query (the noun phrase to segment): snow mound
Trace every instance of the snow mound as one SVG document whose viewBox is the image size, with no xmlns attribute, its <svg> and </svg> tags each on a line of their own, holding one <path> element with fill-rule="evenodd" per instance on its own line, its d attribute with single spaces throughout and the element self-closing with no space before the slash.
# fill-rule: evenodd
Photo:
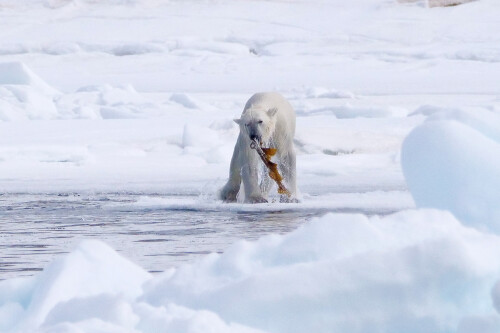
<svg viewBox="0 0 500 333">
<path fill-rule="evenodd" d="M 338 90 L 334 89 L 330 89 L 323 87 L 315 87 L 308 89 L 308 90 L 306 94 L 307 98 L 315 98 L 336 99 L 340 99 L 344 98 L 347 99 L 351 99 L 355 98 L 355 96 L 352 92 L 348 91 Z"/>
<path fill-rule="evenodd" d="M 53 98 L 59 93 L 47 84 L 24 64 L 19 62 L 9 62 L 5 63 L 0 63 L 0 119 L 5 121 L 14 120 L 41 119 L 53 119 L 59 115 Z"/>
<path fill-rule="evenodd" d="M 150 115 L 156 115 L 161 114 L 162 110 L 159 104 L 151 102 L 141 94 L 131 85 L 124 85 L 114 86 L 106 84 L 104 85 L 93 85 L 81 87 L 74 93 L 67 94 L 58 99 L 57 104 L 61 118 L 70 119 L 129 119 L 144 118 Z"/>
<path fill-rule="evenodd" d="M 0 85 L 0 120 L 8 121 L 19 120 L 54 119 L 58 117 L 58 112 L 52 98 L 42 93 L 35 88 L 30 86 L 16 85 Z"/>
<path fill-rule="evenodd" d="M 171 95 L 170 100 L 171 101 L 179 104 L 186 108 L 191 109 L 197 109 L 199 108 L 197 103 L 190 96 L 186 94 L 185 94 L 176 93 Z"/>
<path fill-rule="evenodd" d="M 0 318 L 9 318 L 0 327 L 7 332 L 43 330 L 73 332 L 87 331 L 126 332 L 264 332 L 438 332 L 499 332 L 500 318 L 497 312 L 500 304 L 500 263 L 497 254 L 500 250 L 500 238 L 462 225 L 448 212 L 433 210 L 403 211 L 383 218 L 358 215 L 332 214 L 316 219 L 287 235 L 270 235 L 253 242 L 240 241 L 221 254 L 211 254 L 196 262 L 154 277 L 118 255 L 106 245 L 98 241 L 84 242 L 75 251 L 52 263 L 37 277 L 0 281 Z"/>
<path fill-rule="evenodd" d="M 55 89 L 51 87 L 33 72 L 24 64 L 20 62 L 7 62 L 5 63 L 0 63 L 0 85 L 15 85 L 30 86 L 48 95 L 53 95 L 59 93 Z"/>
<path fill-rule="evenodd" d="M 342 106 L 338 106 L 324 107 L 307 111 L 297 111 L 297 116 L 325 115 L 334 115 L 338 119 L 368 118 L 375 118 L 398 117 L 406 116 L 408 112 L 405 108 L 391 106 L 383 107 L 379 107 L 375 106 L 371 107 L 355 106 L 348 104 Z"/>
<path fill-rule="evenodd" d="M 477 227 L 500 232 L 500 115 L 488 110 L 472 113 L 458 110 L 434 114 L 422 125 L 413 130 L 404 142 L 402 150 L 402 163 L 404 174 L 417 206 L 422 207 L 430 207 L 449 210 L 463 222 Z"/>
<path fill-rule="evenodd" d="M 438 106 L 430 105 L 423 105 L 421 106 L 420 106 L 408 115 L 409 116 L 419 116 L 417 115 L 430 116 L 439 113 L 448 112 L 452 112 L 455 110 L 451 109 L 443 108 Z"/>
<path fill-rule="evenodd" d="M 47 316 L 56 306 L 75 299 L 91 297 L 97 295 L 118 295 L 122 297 L 133 298 L 141 294 L 141 284 L 151 277 L 148 273 L 120 256 L 108 246 L 101 242 L 88 240 L 81 243 L 75 251 L 49 265 L 37 279 L 30 303 L 27 309 L 28 318 L 36 324 L 43 323 Z"/>
<path fill-rule="evenodd" d="M 479 233 L 463 226 L 448 213 L 435 211 L 402 212 L 386 218 L 369 218 L 359 215 L 328 215 L 305 226 L 289 235 L 264 237 L 257 242 L 240 242 L 221 255 L 211 255 L 195 265 L 187 266 L 149 283 L 142 299 L 157 306 L 171 302 L 194 308 L 210 309 L 225 319 L 274 332 L 330 332 L 334 331 L 355 332 L 454 332 L 463 319 L 483 313 L 492 314 L 490 291 L 499 273 L 500 263 L 492 254 L 500 249 L 499 237 Z"/>
<path fill-rule="evenodd" d="M 135 43 L 131 44 L 126 44 L 118 46 L 112 49 L 112 54 L 118 56 L 122 56 L 135 55 L 153 53 L 160 53 L 165 52 L 165 48 L 159 45 L 152 43 Z"/>
<path fill-rule="evenodd" d="M 143 332 L 155 332 L 159 331 L 178 332 L 230 332 L 255 333 L 259 331 L 236 324 L 227 324 L 215 314 L 208 311 L 196 311 L 171 304 L 166 307 L 154 307 L 146 303 L 135 301 L 142 293 L 141 285 L 152 276 L 139 267 L 120 256 L 106 244 L 98 241 L 83 241 L 75 251 L 53 262 L 41 273 L 35 277 L 0 281 L 0 331 L 5 332 L 19 332 L 40 330 L 50 332 L 56 331 L 71 332 L 122 332 L 126 331 Z"/>
<path fill-rule="evenodd" d="M 22 63 L 14 62 L 10 63 L 0 63 L 0 120 L 9 121 L 13 120 L 64 119 L 125 119 L 144 118 L 148 116 L 157 116 L 163 113 L 162 106 L 145 98 L 130 85 L 121 85 L 113 86 L 108 84 L 84 86 L 73 93 L 61 94 L 47 84 Z"/>
</svg>

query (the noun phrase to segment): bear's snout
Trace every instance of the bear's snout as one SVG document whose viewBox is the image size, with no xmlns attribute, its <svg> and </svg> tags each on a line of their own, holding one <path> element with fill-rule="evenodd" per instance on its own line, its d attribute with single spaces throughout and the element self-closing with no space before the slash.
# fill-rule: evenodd
<svg viewBox="0 0 500 333">
<path fill-rule="evenodd" d="M 254 133 L 253 133 L 251 134 L 250 135 L 250 140 L 255 141 L 253 140 L 258 140 L 259 142 L 261 141 L 261 137 L 258 135 Z"/>
<path fill-rule="evenodd" d="M 251 141 L 257 140 L 260 142 L 262 137 L 261 133 L 255 125 L 248 127 L 248 134 Z"/>
</svg>

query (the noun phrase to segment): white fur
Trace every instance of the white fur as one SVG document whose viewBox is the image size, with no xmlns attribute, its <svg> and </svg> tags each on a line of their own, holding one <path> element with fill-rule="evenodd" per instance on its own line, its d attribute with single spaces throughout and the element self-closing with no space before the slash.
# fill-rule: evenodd
<svg viewBox="0 0 500 333">
<path fill-rule="evenodd" d="M 278 93 L 270 92 L 254 94 L 247 102 L 240 118 L 234 121 L 240 125 L 240 133 L 236 143 L 231 161 L 229 179 L 220 192 L 221 199 L 227 202 L 235 202 L 240 186 L 243 181 L 245 203 L 266 202 L 270 190 L 274 182 L 266 172 L 259 186 L 258 181 L 258 170 L 262 163 L 256 151 L 250 148 L 250 133 L 258 133 L 265 147 L 272 147 L 277 149 L 277 154 L 272 160 L 278 164 L 278 168 L 284 179 L 284 184 L 292 194 L 291 198 L 281 195 L 281 201 L 297 201 L 296 196 L 297 191 L 296 184 L 296 156 L 293 141 L 295 130 L 295 113 L 292 107 L 286 99 Z"/>
</svg>

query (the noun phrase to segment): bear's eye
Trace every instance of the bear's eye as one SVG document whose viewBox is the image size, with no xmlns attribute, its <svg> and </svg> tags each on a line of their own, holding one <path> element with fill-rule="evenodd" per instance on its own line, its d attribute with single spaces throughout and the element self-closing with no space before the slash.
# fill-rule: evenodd
<svg viewBox="0 0 500 333">
<path fill-rule="evenodd" d="M 248 123 L 244 125 L 247 127 L 251 125 Z"/>
<path fill-rule="evenodd" d="M 261 124 L 264 122 L 261 120 L 259 120 L 258 123 Z"/>
</svg>

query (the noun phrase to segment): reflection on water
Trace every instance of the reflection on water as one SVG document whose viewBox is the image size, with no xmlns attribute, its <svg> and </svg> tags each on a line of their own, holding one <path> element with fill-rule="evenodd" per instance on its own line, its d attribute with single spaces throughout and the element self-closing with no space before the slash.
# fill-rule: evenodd
<svg viewBox="0 0 500 333">
<path fill-rule="evenodd" d="M 289 232 L 312 217 L 323 214 L 319 211 L 283 212 L 249 212 L 183 209 L 146 208 L 133 205 L 142 196 L 134 194 L 99 194 L 95 195 L 61 194 L 5 194 L 0 196 L 0 280 L 18 276 L 33 275 L 60 254 L 69 252 L 77 245 L 79 240 L 89 238 L 103 240 L 125 256 L 151 272 L 158 272 L 191 260 L 198 256 L 212 252 L 221 252 L 229 245 L 239 239 L 256 239 L 266 234 Z"/>
</svg>

